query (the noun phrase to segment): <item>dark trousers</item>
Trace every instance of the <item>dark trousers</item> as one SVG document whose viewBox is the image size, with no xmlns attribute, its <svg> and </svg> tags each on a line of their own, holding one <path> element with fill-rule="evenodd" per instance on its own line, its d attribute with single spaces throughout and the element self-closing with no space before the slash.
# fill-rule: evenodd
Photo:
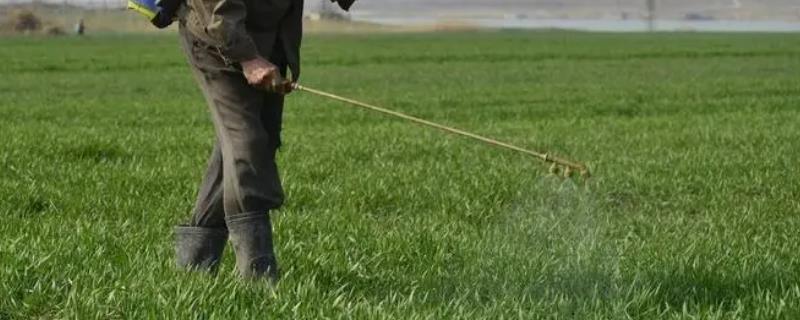
<svg viewBox="0 0 800 320">
<path fill-rule="evenodd" d="M 283 101 L 283 95 L 265 92 L 250 86 L 239 68 L 225 60 L 218 50 L 203 43 L 181 26 L 182 45 L 196 79 L 207 101 L 214 124 L 216 141 L 196 201 L 191 226 L 217 228 L 225 228 L 225 216 L 244 213 L 265 213 L 282 205 L 284 195 L 274 157 L 280 144 L 280 136 Z M 272 50 L 276 53 L 267 58 L 285 73 L 286 63 L 282 50 Z"/>
</svg>

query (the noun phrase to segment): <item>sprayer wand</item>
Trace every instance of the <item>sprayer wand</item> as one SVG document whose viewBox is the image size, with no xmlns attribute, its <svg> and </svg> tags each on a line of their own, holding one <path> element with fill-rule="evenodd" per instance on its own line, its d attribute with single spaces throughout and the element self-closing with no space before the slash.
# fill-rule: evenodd
<svg viewBox="0 0 800 320">
<path fill-rule="evenodd" d="M 498 147 L 511 150 L 532 156 L 552 165 L 550 169 L 550 173 L 558 174 L 560 167 L 563 167 L 563 173 L 564 177 L 571 177 L 575 171 L 585 178 L 590 178 L 590 173 L 587 167 L 580 163 L 543 153 L 525 149 L 514 145 L 455 128 L 447 126 L 387 109 L 330 93 L 314 89 L 295 83 L 293 86 L 295 90 L 301 91 L 347 103 L 351 105 L 396 117 L 422 125 L 438 129 L 446 132 L 465 137 Z"/>
</svg>

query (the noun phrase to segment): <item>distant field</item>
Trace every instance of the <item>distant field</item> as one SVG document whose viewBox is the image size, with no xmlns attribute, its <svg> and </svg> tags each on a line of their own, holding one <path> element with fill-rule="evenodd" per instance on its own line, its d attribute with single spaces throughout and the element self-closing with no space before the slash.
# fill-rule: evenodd
<svg viewBox="0 0 800 320">
<path fill-rule="evenodd" d="M 421 14 L 429 16 L 480 15 L 484 16 L 499 15 L 522 14 L 533 17 L 557 19 L 619 19 L 622 12 L 626 12 L 632 19 L 639 19 L 647 16 L 646 0 L 407 0 L 403 1 L 383 0 L 358 1 L 355 13 L 367 12 L 382 15 L 414 17 Z M 690 13 L 708 15 L 716 19 L 731 20 L 775 20 L 796 21 L 800 20 L 800 2 L 793 0 L 670 0 L 666 1 L 657 1 L 657 15 L 662 19 L 683 19 Z"/>
<path fill-rule="evenodd" d="M 526 146 L 588 162 L 596 176 L 584 186 L 546 176 L 547 168 L 534 160 L 300 93 L 292 94 L 286 109 L 284 146 L 279 159 L 289 202 L 276 216 L 277 250 L 285 275 L 277 290 L 237 282 L 229 248 L 220 274 L 214 277 L 182 273 L 173 268 L 172 226 L 186 219 L 212 143 L 212 128 L 203 102 L 172 35 L 0 39 L 0 265 L 0 319 L 61 318 L 115 318 L 236 319 L 261 318 L 509 319 L 800 319 L 800 144 L 800 38 L 793 35 L 664 34 L 640 35 L 531 32 L 460 33 L 308 36 L 305 46 L 303 83 Z"/>
</svg>

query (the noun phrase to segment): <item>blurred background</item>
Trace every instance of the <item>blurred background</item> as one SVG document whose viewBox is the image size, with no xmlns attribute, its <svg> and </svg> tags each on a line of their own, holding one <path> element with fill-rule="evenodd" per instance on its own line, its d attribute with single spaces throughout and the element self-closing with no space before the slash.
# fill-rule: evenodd
<svg viewBox="0 0 800 320">
<path fill-rule="evenodd" d="M 579 30 L 632 32 L 643 31 L 761 31 L 800 32 L 800 0 L 404 0 L 400 1 L 380 0 L 359 0 L 350 14 L 343 12 L 326 0 L 306 0 L 306 13 L 308 29 L 313 32 L 336 31 L 390 31 L 470 29 L 477 28 L 568 29 Z M 0 33 L 32 33 L 63 34 L 76 33 L 78 22 L 82 20 L 86 32 L 140 32 L 153 31 L 141 17 L 125 10 L 125 0 L 0 0 Z"/>
</svg>

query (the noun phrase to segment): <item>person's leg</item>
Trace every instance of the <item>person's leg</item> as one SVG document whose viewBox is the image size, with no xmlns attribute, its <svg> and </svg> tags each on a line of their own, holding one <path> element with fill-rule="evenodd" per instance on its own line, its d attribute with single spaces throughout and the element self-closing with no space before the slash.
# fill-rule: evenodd
<svg viewBox="0 0 800 320">
<path fill-rule="evenodd" d="M 175 228 L 176 240 L 176 249 L 177 263 L 179 267 L 215 271 L 221 259 L 222 253 L 228 236 L 224 218 L 224 212 L 222 206 L 222 156 L 217 142 L 213 149 L 203 181 L 199 190 L 191 223 L 179 226 Z"/>
<path fill-rule="evenodd" d="M 206 172 L 200 187 L 190 223 L 184 225 L 180 225 L 175 228 L 175 241 L 176 263 L 178 267 L 192 270 L 215 271 L 221 261 L 228 234 L 224 218 L 224 211 L 222 203 L 223 194 L 222 181 L 223 174 L 222 167 L 222 157 L 218 140 L 212 151 Z M 181 29 L 181 44 L 188 59 L 192 65 L 193 73 L 198 83 L 202 83 L 203 73 L 194 66 L 194 60 L 195 51 L 192 38 Z M 203 88 L 203 92 L 208 104 L 213 103 L 213 97 Z"/>
<path fill-rule="evenodd" d="M 221 185 L 222 208 L 225 214 L 225 221 L 237 258 L 237 267 L 244 277 L 252 278 L 266 275 L 277 278 L 277 264 L 273 250 L 271 228 L 267 212 L 278 207 L 283 203 L 283 193 L 274 161 L 275 151 L 275 137 L 270 137 L 261 121 L 264 107 L 264 93 L 248 84 L 240 71 L 230 66 L 212 49 L 186 34 L 185 47 L 198 81 L 208 101 L 218 140 L 222 175 L 220 183 L 211 185 Z M 208 188 L 208 194 L 214 194 L 212 188 Z"/>
<path fill-rule="evenodd" d="M 255 215 L 246 213 L 235 215 L 226 215 L 226 223 L 231 231 L 231 241 L 237 254 L 237 263 L 243 276 L 249 278 L 256 277 L 266 273 L 272 281 L 277 281 L 279 277 L 279 271 L 277 267 L 277 260 L 274 254 L 255 259 L 252 257 L 258 257 L 259 248 L 269 248 L 269 252 L 273 251 L 273 234 L 270 216 Z M 271 174 L 265 182 L 269 184 L 269 190 L 282 190 L 281 183 L 275 158 L 277 150 L 281 145 L 280 137 L 283 102 L 283 96 L 278 94 L 265 93 L 260 120 L 263 129 L 267 134 L 267 148 L 269 157 L 264 164 Z M 249 241 L 240 238 L 240 235 L 256 235 Z M 248 266 L 244 270 L 240 266 Z"/>
<path fill-rule="evenodd" d="M 274 160 L 276 151 L 274 138 L 269 135 L 261 120 L 264 104 L 263 93 L 249 86 L 241 75 L 231 77 L 223 81 L 216 79 L 211 81 L 207 80 L 206 85 L 219 93 L 212 109 L 215 125 L 219 132 L 223 167 L 222 193 L 225 221 L 236 256 L 237 266 L 241 275 L 246 278 L 258 278 L 266 275 L 275 281 L 278 277 L 277 261 L 273 247 L 271 222 L 268 215 L 268 211 L 279 207 L 283 202 L 283 192 Z"/>
<path fill-rule="evenodd" d="M 199 191 L 191 224 L 176 227 L 175 231 L 176 237 L 176 246 L 177 266 L 185 268 L 215 271 L 219 265 L 228 235 L 224 218 L 224 212 L 222 208 L 222 167 L 221 155 L 218 145 L 215 145 L 207 170 Z"/>
</svg>

